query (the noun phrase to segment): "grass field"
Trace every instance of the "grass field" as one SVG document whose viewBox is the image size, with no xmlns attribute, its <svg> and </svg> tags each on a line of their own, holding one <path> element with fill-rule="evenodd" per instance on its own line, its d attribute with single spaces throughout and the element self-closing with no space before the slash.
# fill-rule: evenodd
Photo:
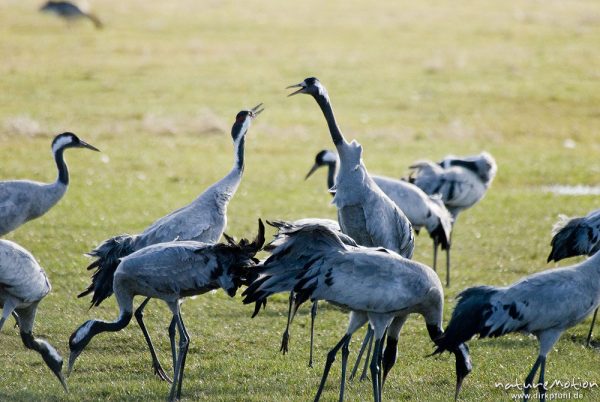
<svg viewBox="0 0 600 402">
<path fill-rule="evenodd" d="M 114 299 L 91 311 L 87 301 L 74 296 L 89 284 L 86 253 L 104 239 L 120 233 L 136 233 L 161 216 L 185 204 L 228 171 L 233 160 L 229 130 L 238 111 L 264 101 L 266 108 L 249 132 L 245 177 L 229 208 L 229 235 L 254 236 L 257 218 L 336 217 L 325 189 L 324 172 L 302 181 L 317 151 L 332 146 L 321 111 L 310 97 L 287 98 L 284 88 L 314 74 L 327 86 L 344 134 L 363 143 L 365 162 L 370 171 L 400 178 L 413 160 L 490 151 L 499 164 L 498 175 L 484 201 L 459 217 L 454 236 L 452 284 L 446 293 L 446 321 L 459 291 L 475 284 L 506 285 L 527 274 L 546 269 L 551 227 L 559 213 L 582 215 L 599 206 L 597 196 L 558 196 L 542 191 L 542 185 L 597 185 L 600 172 L 600 6 L 596 0 L 411 2 L 305 1 L 292 5 L 277 1 L 96 1 L 94 10 L 107 26 L 98 32 L 86 21 L 68 26 L 59 19 L 37 13 L 38 1 L 0 1 L 0 179 L 55 180 L 55 167 L 49 151 L 52 135 L 69 130 L 104 151 L 101 155 L 82 150 L 67 151 L 72 183 L 64 199 L 46 215 L 5 236 L 30 250 L 47 270 L 54 290 L 40 305 L 35 332 L 51 341 L 67 359 L 69 334 L 88 318 L 115 319 L 118 311 Z M 308 369 L 308 309 L 302 310 L 293 329 L 289 356 L 277 352 L 288 306 L 285 296 L 274 299 L 263 313 L 251 320 L 252 308 L 219 292 L 185 302 L 182 310 L 192 337 L 183 390 L 184 400 L 311 400 L 316 390 L 327 350 L 343 335 L 347 315 L 323 303 L 316 326 L 316 366 Z M 36 353 L 25 350 L 11 321 L 0 334 L 0 400 L 22 401 L 165 400 L 170 387 L 153 376 L 145 343 L 135 323 L 119 333 L 98 335 L 81 356 L 68 380 L 71 391 L 67 396 Z M 405 326 L 399 342 L 399 359 L 384 388 L 384 400 L 451 401 L 454 385 L 454 358 L 425 358 L 433 349 L 421 317 L 414 317 Z M 470 343 L 474 370 L 464 383 L 462 401 L 510 400 L 511 392 L 495 388 L 494 383 L 522 381 L 536 358 L 537 341 L 521 334 Z M 546 379 L 600 381 L 598 341 L 594 350 L 583 347 L 590 319 L 566 332 L 548 359 Z M 145 310 L 148 323 L 166 366 L 170 367 L 167 308 L 155 301 Z M 371 384 L 352 382 L 347 389 L 347 400 L 370 400 Z M 415 260 L 431 264 L 431 242 L 424 233 L 417 240 Z M 322 400 L 337 399 L 339 366 L 335 364 Z M 582 392 L 585 401 L 600 400 L 600 388 Z M 350 345 L 356 352 L 363 332 Z"/>
</svg>

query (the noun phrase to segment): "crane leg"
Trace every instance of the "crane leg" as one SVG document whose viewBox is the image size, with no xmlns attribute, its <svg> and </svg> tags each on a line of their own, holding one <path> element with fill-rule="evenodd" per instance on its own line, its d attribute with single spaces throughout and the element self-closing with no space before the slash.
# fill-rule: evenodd
<svg viewBox="0 0 600 402">
<path fill-rule="evenodd" d="M 532 387 L 533 380 L 537 371 L 539 367 L 542 362 L 543 357 L 542 356 L 538 356 L 531 370 L 525 380 L 524 389 L 523 388 L 524 396 L 524 401 L 528 400 L 528 395 Z"/>
<path fill-rule="evenodd" d="M 311 317 L 310 338 L 310 344 L 309 363 L 309 367 L 313 368 L 313 360 L 314 338 L 314 322 L 317 314 L 318 306 L 318 302 L 319 301 L 315 300 L 311 308 Z"/>
<path fill-rule="evenodd" d="M 363 354 L 368 345 L 366 359 L 366 364 L 364 365 L 363 372 L 361 376 L 360 381 L 364 379 L 368 363 L 372 345 L 372 338 L 373 332 L 369 324 L 367 330 L 367 331 L 363 340 L 358 356 L 350 375 L 349 379 L 353 380 L 355 376 L 361 361 Z"/>
<path fill-rule="evenodd" d="M 371 355 L 371 351 L 373 350 L 373 329 L 369 326 L 366 336 L 369 336 L 369 331 L 371 331 L 369 343 L 366 355 L 362 373 L 358 381 L 362 381 L 368 379 L 367 372 L 367 368 L 368 368 Z"/>
<path fill-rule="evenodd" d="M 375 340 L 373 355 L 370 366 L 371 372 L 372 381 L 374 402 L 381 402 L 381 390 L 380 371 L 381 351 L 383 343 L 383 338 Z"/>
<path fill-rule="evenodd" d="M 592 321 L 589 332 L 587 337 L 586 346 L 589 347 L 591 346 L 591 339 L 593 331 L 598 312 L 598 308 L 595 309 Z"/>
<path fill-rule="evenodd" d="M 351 336 L 347 336 L 346 340 L 343 344 L 341 351 L 342 355 L 341 383 L 340 388 L 339 402 L 343 402 L 344 396 L 345 387 L 346 379 L 346 374 L 347 364 L 349 352 L 349 345 Z"/>
<path fill-rule="evenodd" d="M 351 334 L 345 334 L 341 339 L 328 353 L 322 378 L 316 395 L 314 401 L 318 402 L 320 398 L 322 392 L 332 364 L 335 360 L 335 357 L 338 351 L 345 343 L 350 341 Z"/>
<path fill-rule="evenodd" d="M 181 400 L 181 392 L 183 379 L 183 375 L 186 361 L 187 354 L 189 342 L 190 337 L 184 324 L 180 313 L 179 318 L 181 322 L 182 328 L 182 329 L 186 339 L 185 353 L 181 357 L 180 371 L 180 375 L 178 385 L 177 396 L 177 400 Z"/>
<path fill-rule="evenodd" d="M 545 367 L 546 359 L 545 357 L 542 357 L 540 368 L 540 374 L 538 382 L 538 389 L 540 396 L 540 400 L 546 401 L 546 387 L 544 384 Z"/>
<path fill-rule="evenodd" d="M 451 246 L 449 244 L 448 247 L 446 250 L 446 287 L 449 287 L 450 285 L 450 250 Z"/>
<path fill-rule="evenodd" d="M 437 265 L 438 247 L 438 242 L 435 238 L 433 241 L 433 268 L 436 273 L 437 271 Z"/>
<path fill-rule="evenodd" d="M 282 340 L 280 350 L 284 354 L 288 353 L 289 335 L 289 329 L 292 322 L 298 310 L 299 306 L 296 302 L 295 292 L 294 294 L 293 290 L 290 294 L 289 301 L 288 318 L 286 328 L 282 336 Z"/>
<path fill-rule="evenodd" d="M 169 326 L 168 329 L 169 336 L 170 340 L 171 352 L 173 364 L 173 369 L 175 372 L 175 370 L 177 359 L 176 341 L 175 338 L 176 334 L 177 318 L 173 317 Z"/>
<path fill-rule="evenodd" d="M 174 401 L 180 398 L 182 380 L 183 378 L 183 366 L 189 343 L 189 338 L 187 337 L 185 327 L 181 318 L 179 304 L 175 302 L 175 306 L 170 306 L 174 313 L 174 317 L 176 321 L 180 339 L 179 346 L 179 351 L 177 359 L 173 381 L 169 395 L 169 402 Z"/>
<path fill-rule="evenodd" d="M 16 305 L 15 301 L 10 297 L 4 301 L 3 311 L 2 312 L 2 316 L 0 319 L 0 330 L 1 330 L 6 320 L 12 314 L 13 314 L 15 308 L 17 304 Z"/>
<path fill-rule="evenodd" d="M 135 315 L 136 320 L 142 331 L 145 339 L 148 345 L 152 359 L 152 365 L 155 373 L 160 379 L 171 383 L 172 381 L 169 377 L 165 372 L 162 367 L 156 353 L 150 336 L 143 320 L 143 311 L 151 298 L 147 297 L 140 305 L 136 310 L 134 315 Z"/>
</svg>

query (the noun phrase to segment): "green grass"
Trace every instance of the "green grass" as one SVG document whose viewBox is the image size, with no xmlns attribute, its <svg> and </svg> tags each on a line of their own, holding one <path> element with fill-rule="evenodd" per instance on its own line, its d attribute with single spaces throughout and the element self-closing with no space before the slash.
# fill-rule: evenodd
<svg viewBox="0 0 600 402">
<path fill-rule="evenodd" d="M 139 232 L 155 219 L 184 204 L 228 171 L 233 160 L 229 129 L 238 110 L 264 102 L 267 108 L 250 130 L 244 180 L 229 209 L 228 234 L 253 237 L 257 218 L 290 219 L 313 216 L 335 217 L 322 173 L 306 182 L 302 180 L 318 150 L 332 147 L 321 112 L 310 97 L 287 98 L 284 88 L 314 74 L 327 85 L 344 133 L 364 144 L 366 165 L 373 172 L 400 177 L 412 160 L 489 151 L 496 157 L 500 171 L 489 193 L 479 205 L 461 215 L 454 234 L 452 286 L 446 291 L 446 320 L 459 290 L 477 284 L 506 285 L 525 275 L 546 269 L 551 227 L 559 213 L 582 215 L 599 206 L 595 196 L 567 197 L 543 193 L 539 188 L 550 183 L 599 185 L 600 117 L 600 9 L 596 0 L 528 2 L 440 1 L 407 2 L 307 1 L 292 5 L 276 1 L 191 1 L 162 2 L 106 0 L 93 5 L 107 27 L 98 32 L 87 22 L 66 26 L 62 21 L 36 12 L 39 2 L 8 0 L 0 4 L 0 177 L 52 181 L 56 176 L 48 145 L 54 133 L 69 130 L 103 150 L 102 156 L 78 149 L 67 153 L 72 182 L 64 199 L 50 213 L 6 236 L 30 250 L 47 270 L 54 290 L 40 305 L 35 333 L 50 340 L 67 357 L 69 334 L 88 318 L 114 319 L 118 314 L 114 299 L 91 311 L 77 295 L 89 282 L 84 253 L 113 234 Z M 273 299 L 266 311 L 251 321 L 251 308 L 218 292 L 185 302 L 182 310 L 192 337 L 183 390 L 185 400 L 311 400 L 317 388 L 326 352 L 344 332 L 347 315 L 323 303 L 316 326 L 316 367 L 308 369 L 308 310 L 302 310 L 293 329 L 289 356 L 277 353 L 286 315 L 286 296 Z M 169 387 L 152 376 L 146 345 L 135 323 L 119 333 L 99 335 L 81 355 L 68 382 L 72 392 L 66 396 L 36 353 L 26 351 L 10 322 L 0 334 L 0 358 L 4 363 L 0 379 L 0 400 L 165 400 Z M 448 401 L 454 392 L 453 357 L 424 358 L 432 349 L 422 318 L 415 316 L 406 323 L 399 344 L 399 359 L 383 390 L 385 400 Z M 463 401 L 509 400 L 509 393 L 495 388 L 494 383 L 522 380 L 535 360 L 538 342 L 520 334 L 469 343 L 475 369 L 464 383 Z M 582 379 L 598 382 L 598 350 L 583 347 L 590 319 L 566 332 L 549 357 L 546 379 Z M 148 306 L 146 318 L 164 362 L 170 368 L 166 328 L 170 319 L 167 309 L 156 300 Z M 347 387 L 347 400 L 370 400 L 370 384 L 354 382 Z M 425 234 L 418 237 L 415 260 L 431 263 L 431 243 Z M 337 398 L 339 366 L 334 364 L 323 400 Z M 584 392 L 584 400 L 600 400 L 600 389 Z M 576 141 L 574 150 L 562 145 L 567 138 Z M 350 345 L 355 352 L 363 332 Z"/>
</svg>

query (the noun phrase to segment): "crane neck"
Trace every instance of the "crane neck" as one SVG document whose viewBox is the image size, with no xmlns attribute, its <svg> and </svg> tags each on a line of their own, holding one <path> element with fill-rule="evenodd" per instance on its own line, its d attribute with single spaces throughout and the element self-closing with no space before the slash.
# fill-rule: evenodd
<svg viewBox="0 0 600 402">
<path fill-rule="evenodd" d="M 335 117 L 331 103 L 327 94 L 320 93 L 313 96 L 320 107 L 324 115 L 327 122 L 331 137 L 336 148 L 338 148 L 346 142 L 342 134 L 336 121 Z"/>
<path fill-rule="evenodd" d="M 58 175 L 57 182 L 65 185 L 65 186 L 69 184 L 69 174 L 67 166 L 64 160 L 64 148 L 60 148 L 55 151 L 54 156 L 58 171 Z"/>
<path fill-rule="evenodd" d="M 233 169 L 239 171 L 240 175 L 243 173 L 244 167 L 245 142 L 245 141 L 245 133 L 240 136 L 238 141 L 235 142 L 235 161 Z"/>
<path fill-rule="evenodd" d="M 328 162 L 327 164 L 328 170 L 327 181 L 328 189 L 331 189 L 335 184 L 335 176 L 336 172 L 337 162 Z"/>
</svg>

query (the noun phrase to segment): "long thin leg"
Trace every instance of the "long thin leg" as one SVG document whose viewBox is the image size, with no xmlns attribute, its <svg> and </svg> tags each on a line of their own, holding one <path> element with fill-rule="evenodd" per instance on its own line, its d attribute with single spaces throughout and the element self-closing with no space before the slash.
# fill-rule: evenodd
<svg viewBox="0 0 600 402">
<path fill-rule="evenodd" d="M 318 302 L 319 301 L 315 300 L 311 308 L 311 317 L 310 338 L 310 344 L 309 363 L 309 367 L 313 368 L 313 359 L 314 337 L 314 324 L 317 313 L 318 307 Z"/>
<path fill-rule="evenodd" d="M 280 350 L 283 354 L 286 354 L 288 350 L 289 338 L 289 329 L 298 310 L 299 306 L 296 302 L 296 297 L 294 292 L 292 291 L 290 294 L 289 300 L 288 319 L 287 323 L 286 328 L 282 337 L 282 341 L 281 345 Z"/>
<path fill-rule="evenodd" d="M 372 349 L 373 345 L 373 333 L 374 335 L 373 329 L 369 326 L 367 330 L 367 334 L 365 336 L 370 338 L 369 341 L 367 352 L 365 356 L 365 360 L 362 373 L 359 379 L 359 381 L 364 381 L 362 380 L 368 379 L 367 372 L 367 368 L 369 367 L 369 363 Z"/>
<path fill-rule="evenodd" d="M 19 326 L 19 318 L 18 314 L 14 311 L 13 310 L 12 315 L 14 318 L 15 319 L 15 323 L 14 328 L 20 327 Z"/>
<path fill-rule="evenodd" d="M 152 360 L 152 365 L 155 373 L 160 379 L 171 383 L 172 381 L 169 377 L 164 371 L 160 363 L 156 353 L 150 336 L 143 320 L 143 311 L 151 298 L 149 297 L 143 301 L 135 312 L 135 316 L 136 320 L 142 331 L 145 339 L 147 343 L 151 354 Z"/>
<path fill-rule="evenodd" d="M 181 368 L 180 366 L 181 373 L 179 379 L 177 395 L 177 399 L 180 400 L 181 398 L 181 392 L 182 386 L 183 376 L 189 344 L 189 340 L 190 338 L 186 328 L 183 321 L 181 314 L 180 313 L 179 318 L 179 319 L 181 323 L 184 335 L 186 340 L 185 351 L 182 356 L 181 359 Z"/>
<path fill-rule="evenodd" d="M 175 371 L 173 381 L 169 395 L 169 401 L 174 401 L 179 398 L 175 394 L 180 392 L 180 388 L 179 385 L 183 374 L 182 369 L 182 364 L 188 347 L 189 341 L 186 337 L 185 332 L 185 328 L 181 319 L 180 310 L 178 303 L 177 303 L 176 307 L 171 309 L 174 310 L 174 317 L 176 320 L 180 338 L 179 347 L 179 351 L 175 367 Z"/>
<path fill-rule="evenodd" d="M 16 303 L 10 298 L 8 298 L 4 303 L 2 314 L 2 316 L 0 319 L 0 330 L 1 330 L 6 320 L 13 312 L 16 306 Z"/>
<path fill-rule="evenodd" d="M 546 387 L 544 383 L 545 368 L 546 358 L 542 357 L 540 368 L 540 374 L 538 382 L 538 389 L 540 396 L 540 400 L 541 400 L 545 401 Z"/>
<path fill-rule="evenodd" d="M 433 268 L 437 273 L 437 265 L 438 247 L 438 243 L 437 239 L 434 239 L 433 242 Z"/>
<path fill-rule="evenodd" d="M 449 244 L 446 250 L 446 287 L 449 287 L 450 285 L 450 251 L 451 247 L 450 244 Z"/>
<path fill-rule="evenodd" d="M 532 387 L 533 380 L 536 373 L 540 365 L 542 360 L 542 356 L 538 356 L 533 366 L 525 380 L 524 389 L 524 401 L 528 399 L 527 395 L 528 395 Z"/>
<path fill-rule="evenodd" d="M 350 334 L 345 334 L 341 339 L 328 353 L 323 374 L 317 393 L 314 400 L 315 402 L 319 401 L 322 392 L 327 378 L 332 364 L 335 360 L 335 357 L 338 351 L 351 336 Z"/>
<path fill-rule="evenodd" d="M 373 355 L 370 366 L 373 389 L 374 402 L 380 402 L 381 400 L 379 376 L 379 369 L 380 355 L 383 338 L 375 340 Z"/>
<path fill-rule="evenodd" d="M 344 396 L 346 378 L 346 374 L 347 364 L 349 352 L 349 346 L 351 335 L 348 335 L 347 338 L 342 347 L 342 361 L 341 380 L 340 391 L 339 402 L 343 402 Z"/>
<path fill-rule="evenodd" d="M 587 347 L 590 347 L 591 343 L 591 339 L 593 330 L 597 316 L 598 312 L 598 307 L 594 312 L 590 329 L 588 334 L 586 343 Z"/>
<path fill-rule="evenodd" d="M 173 370 L 175 371 L 176 364 L 177 360 L 176 339 L 175 338 L 176 334 L 177 318 L 173 317 L 170 324 L 168 328 L 168 330 L 170 341 L 171 350 L 173 365 Z"/>
<path fill-rule="evenodd" d="M 366 334 L 363 340 L 357 359 L 353 368 L 350 377 L 348 378 L 352 381 L 355 376 L 364 352 L 367 345 L 367 343 L 369 347 L 368 350 L 368 354 L 370 354 L 371 347 L 372 343 L 372 336 L 373 332 L 368 329 Z M 368 355 L 367 357 L 367 362 L 368 360 Z"/>
</svg>

